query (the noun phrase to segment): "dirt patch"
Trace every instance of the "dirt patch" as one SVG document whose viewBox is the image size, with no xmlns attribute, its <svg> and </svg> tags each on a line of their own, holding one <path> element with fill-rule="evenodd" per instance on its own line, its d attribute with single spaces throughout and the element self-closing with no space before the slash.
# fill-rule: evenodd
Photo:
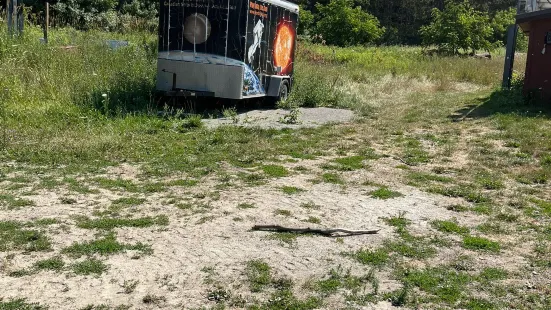
<svg viewBox="0 0 551 310">
<path fill-rule="evenodd" d="M 208 128 L 215 128 L 224 125 L 233 125 L 247 127 L 254 127 L 280 129 L 285 128 L 312 128 L 321 126 L 327 124 L 351 122 L 354 118 L 354 112 L 349 110 L 320 107 L 318 108 L 299 108 L 296 120 L 292 119 L 285 120 L 285 117 L 290 115 L 293 111 L 280 109 L 257 110 L 253 110 L 243 113 L 238 114 L 233 117 L 227 117 L 215 119 L 205 119 L 203 121 Z"/>
</svg>

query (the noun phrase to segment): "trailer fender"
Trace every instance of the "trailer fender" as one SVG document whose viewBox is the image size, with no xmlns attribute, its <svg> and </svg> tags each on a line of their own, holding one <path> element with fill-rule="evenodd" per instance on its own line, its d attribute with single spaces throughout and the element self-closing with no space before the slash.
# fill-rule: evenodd
<svg viewBox="0 0 551 310">
<path fill-rule="evenodd" d="M 266 95 L 269 97 L 278 97 L 281 84 L 286 80 L 288 81 L 290 80 L 290 76 L 269 76 L 267 79 L 267 91 Z"/>
</svg>

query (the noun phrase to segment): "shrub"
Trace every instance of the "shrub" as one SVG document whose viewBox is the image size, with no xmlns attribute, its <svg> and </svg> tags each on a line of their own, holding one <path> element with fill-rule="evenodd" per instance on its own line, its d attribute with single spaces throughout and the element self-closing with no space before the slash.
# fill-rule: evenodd
<svg viewBox="0 0 551 310">
<path fill-rule="evenodd" d="M 436 45 L 439 51 L 457 55 L 461 50 L 474 52 L 481 49 L 490 50 L 492 47 L 491 40 L 493 33 L 488 14 L 475 10 L 467 1 L 458 4 L 450 2 L 446 3 L 446 8 L 442 11 L 438 9 L 433 9 L 432 14 L 432 21 L 430 25 L 421 27 L 420 33 L 422 38 L 423 45 L 428 46 Z"/>
<path fill-rule="evenodd" d="M 364 11 L 359 7 L 353 8 L 353 0 L 332 0 L 326 5 L 316 4 L 316 7 L 319 12 L 319 20 L 316 25 L 317 34 L 321 34 L 327 43 L 340 46 L 345 46 L 358 45 L 372 43 L 380 39 L 385 32 L 384 27 L 381 27 L 378 19 L 374 16 Z"/>
</svg>

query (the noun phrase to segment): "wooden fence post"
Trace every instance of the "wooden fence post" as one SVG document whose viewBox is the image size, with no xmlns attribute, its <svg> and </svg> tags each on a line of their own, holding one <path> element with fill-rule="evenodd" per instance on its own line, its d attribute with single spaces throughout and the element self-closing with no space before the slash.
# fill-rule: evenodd
<svg viewBox="0 0 551 310">
<path fill-rule="evenodd" d="M 47 45 L 48 42 L 48 38 L 49 22 L 49 2 L 46 2 L 45 5 L 45 11 L 44 30 L 44 41 Z"/>
</svg>

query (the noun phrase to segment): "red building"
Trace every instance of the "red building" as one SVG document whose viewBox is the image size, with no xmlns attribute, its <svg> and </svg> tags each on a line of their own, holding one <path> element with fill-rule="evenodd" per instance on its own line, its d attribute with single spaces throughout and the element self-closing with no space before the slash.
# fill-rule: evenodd
<svg viewBox="0 0 551 310">
<path fill-rule="evenodd" d="M 520 0 L 517 18 L 517 23 L 520 27 L 529 37 L 529 42 L 526 67 L 524 86 L 524 90 L 542 98 L 551 98 L 551 0 Z"/>
</svg>

